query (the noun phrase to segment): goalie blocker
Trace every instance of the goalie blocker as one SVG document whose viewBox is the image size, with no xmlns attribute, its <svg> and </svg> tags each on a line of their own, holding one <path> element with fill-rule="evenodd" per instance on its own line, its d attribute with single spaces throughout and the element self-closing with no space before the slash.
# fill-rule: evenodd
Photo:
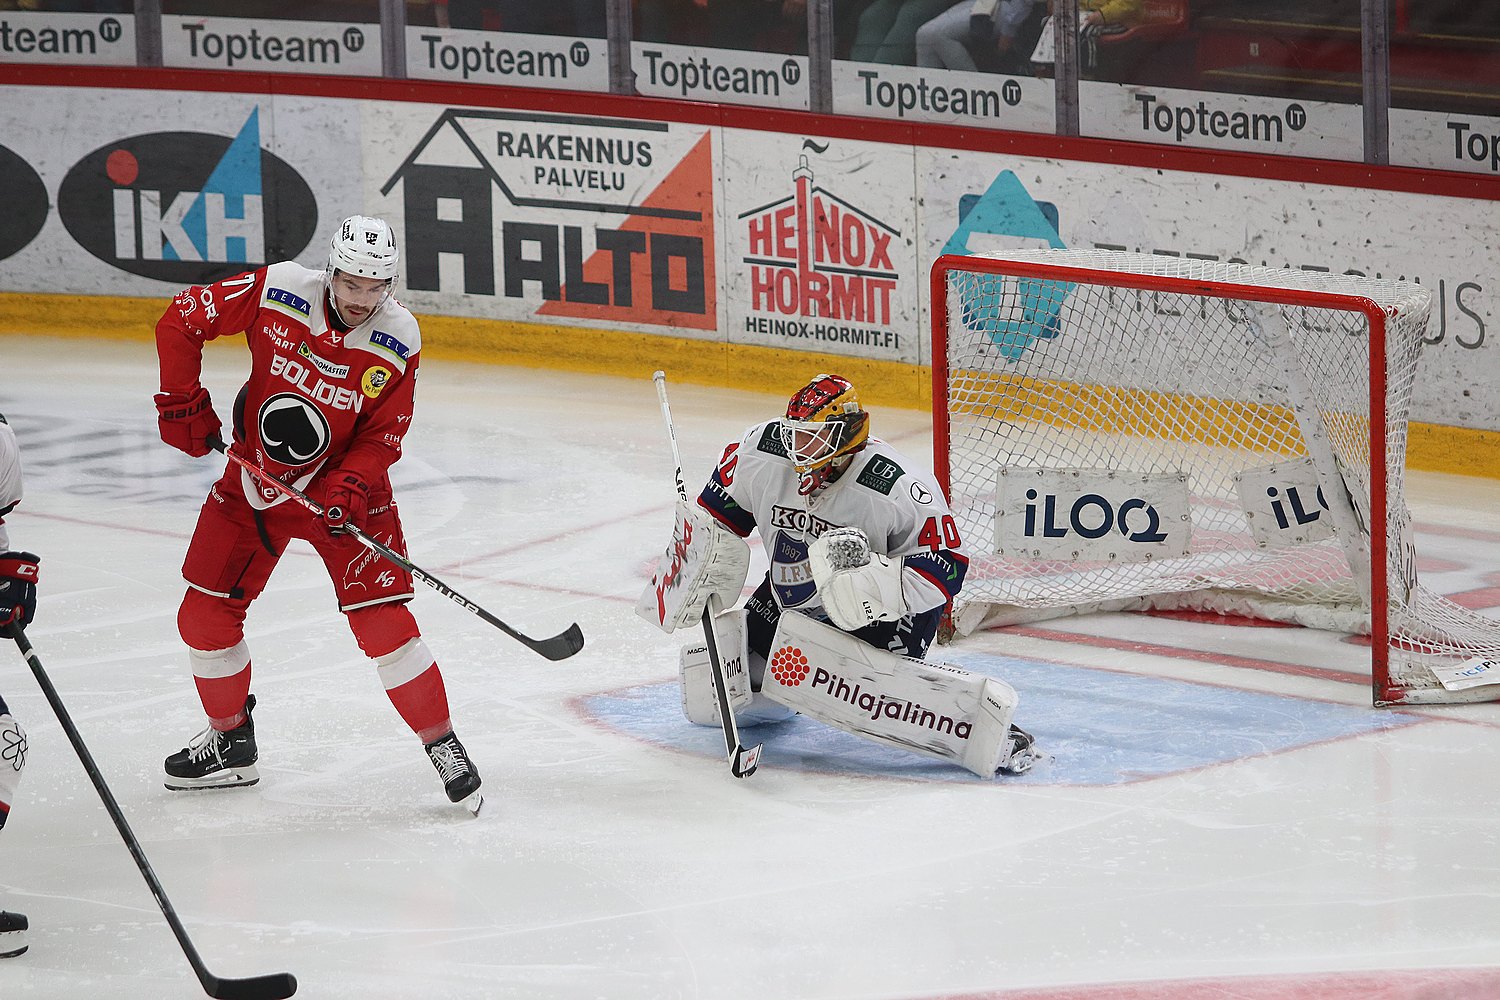
<svg viewBox="0 0 1500 1000">
<path fill-rule="evenodd" d="M 1017 774 L 1029 770 L 1035 760 L 1030 735 L 1010 724 L 1018 699 L 1014 689 L 1004 681 L 970 673 L 954 666 L 900 656 L 871 646 L 839 629 L 790 611 L 780 617 L 761 693 L 787 707 L 858 736 L 952 762 L 986 779 L 1002 773 Z"/>
<path fill-rule="evenodd" d="M 748 574 L 750 559 L 749 545 L 743 539 L 720 526 L 701 507 L 684 501 L 677 504 L 672 542 L 660 558 L 652 579 L 641 595 L 636 608 L 638 615 L 667 633 L 699 624 L 711 596 L 718 596 L 719 607 L 727 607 L 737 603 Z"/>
</svg>

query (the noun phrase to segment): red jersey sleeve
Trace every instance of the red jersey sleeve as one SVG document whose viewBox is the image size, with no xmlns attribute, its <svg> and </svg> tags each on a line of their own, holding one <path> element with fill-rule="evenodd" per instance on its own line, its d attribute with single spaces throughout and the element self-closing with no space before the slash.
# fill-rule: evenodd
<svg viewBox="0 0 1500 1000">
<path fill-rule="evenodd" d="M 338 468 L 359 474 L 368 482 L 378 482 L 386 476 L 389 468 L 401 457 L 403 437 L 411 425 L 414 408 L 414 390 L 419 361 L 419 352 L 408 357 L 405 371 L 377 401 L 376 405 L 366 410 L 357 423 L 354 436 L 344 456 L 337 463 Z"/>
<path fill-rule="evenodd" d="M 156 325 L 156 339 L 160 368 L 160 390 L 165 393 L 191 393 L 199 387 L 203 344 L 224 335 L 244 332 L 250 328 L 257 314 L 266 277 L 266 268 L 261 268 L 209 284 L 185 289 L 176 296 Z"/>
</svg>

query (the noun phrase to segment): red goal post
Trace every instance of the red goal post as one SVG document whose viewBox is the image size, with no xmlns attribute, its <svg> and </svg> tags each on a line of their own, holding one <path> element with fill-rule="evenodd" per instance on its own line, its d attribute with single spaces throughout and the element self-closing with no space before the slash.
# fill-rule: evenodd
<svg viewBox="0 0 1500 1000">
<path fill-rule="evenodd" d="M 1408 415 L 1432 299 L 1419 285 L 1377 278 L 1104 250 L 1034 250 L 938 258 L 931 271 L 934 467 L 963 530 L 972 565 L 952 618 L 959 632 L 1095 610 L 1188 609 L 1277 620 L 1371 636 L 1375 704 L 1500 701 L 1500 625 L 1425 589 L 1417 578 L 1411 519 L 1403 494 Z"/>
</svg>

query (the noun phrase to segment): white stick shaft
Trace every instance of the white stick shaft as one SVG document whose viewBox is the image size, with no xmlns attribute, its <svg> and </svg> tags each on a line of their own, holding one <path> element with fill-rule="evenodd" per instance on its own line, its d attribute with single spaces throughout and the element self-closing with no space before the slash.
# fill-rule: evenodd
<svg viewBox="0 0 1500 1000">
<path fill-rule="evenodd" d="M 658 370 L 653 376 L 659 399 L 660 406 L 668 433 L 674 465 L 674 477 L 678 497 L 686 503 L 687 497 L 678 444 L 667 395 L 665 372 Z"/>
</svg>

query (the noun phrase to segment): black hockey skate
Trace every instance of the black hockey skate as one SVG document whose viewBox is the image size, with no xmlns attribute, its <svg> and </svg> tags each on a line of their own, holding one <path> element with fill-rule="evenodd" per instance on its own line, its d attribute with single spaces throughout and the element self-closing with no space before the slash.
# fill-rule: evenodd
<svg viewBox="0 0 1500 1000">
<path fill-rule="evenodd" d="M 1006 762 L 999 767 L 999 773 L 1007 775 L 1018 775 L 1029 771 L 1038 759 L 1034 746 L 1034 738 L 1030 733 L 1011 723 L 1008 736 L 1010 747 Z"/>
<path fill-rule="evenodd" d="M 29 946 L 27 939 L 29 924 L 25 915 L 18 913 L 0 911 L 0 959 L 18 956 L 26 952 Z"/>
<path fill-rule="evenodd" d="M 164 764 L 166 774 L 165 787 L 171 790 L 186 790 L 246 786 L 257 784 L 259 777 L 255 766 L 258 756 L 252 714 L 256 699 L 250 694 L 245 703 L 246 721 L 232 730 L 221 732 L 210 727 L 198 735 L 189 746 L 167 757 Z"/>
<path fill-rule="evenodd" d="M 483 803 L 483 796 L 479 792 L 481 781 L 478 771 L 469 758 L 465 749 L 454 733 L 450 731 L 447 735 L 425 746 L 428 755 L 444 783 L 447 796 L 454 803 L 462 803 L 473 813 L 477 815 Z"/>
</svg>

